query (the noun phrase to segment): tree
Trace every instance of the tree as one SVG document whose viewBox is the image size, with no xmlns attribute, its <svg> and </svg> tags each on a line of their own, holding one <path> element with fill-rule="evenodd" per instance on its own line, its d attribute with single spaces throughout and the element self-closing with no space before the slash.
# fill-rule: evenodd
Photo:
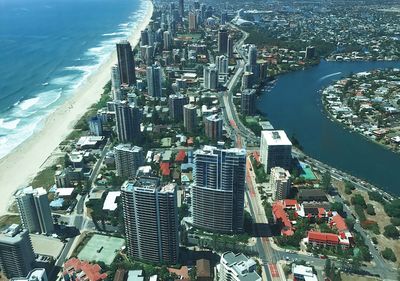
<svg viewBox="0 0 400 281">
<path fill-rule="evenodd" d="M 386 247 L 383 251 L 381 251 L 382 256 L 386 259 L 393 262 L 396 262 L 397 260 L 396 256 L 392 249 Z"/>
<path fill-rule="evenodd" d="M 344 213 L 343 208 L 343 204 L 340 202 L 334 202 L 332 203 L 331 204 L 331 210 L 334 211 L 339 212 L 337 213 L 342 214 Z"/>
<path fill-rule="evenodd" d="M 367 204 L 367 211 L 366 209 L 367 214 L 372 215 L 372 216 L 376 215 L 374 207 L 372 204 Z"/>
<path fill-rule="evenodd" d="M 328 193 L 330 193 L 332 189 L 331 179 L 331 175 L 330 171 L 326 171 L 322 176 L 321 183 L 323 189 Z"/>
<path fill-rule="evenodd" d="M 400 234 L 396 227 L 393 225 L 388 225 L 384 227 L 384 236 L 394 239 L 398 239 Z"/>
<path fill-rule="evenodd" d="M 354 184 L 348 181 L 345 181 L 345 193 L 349 195 L 353 193 L 351 192 L 356 189 L 355 188 Z"/>
<path fill-rule="evenodd" d="M 396 217 L 392 217 L 391 219 L 391 223 L 395 226 L 400 226 L 400 218 Z"/>
<path fill-rule="evenodd" d="M 387 214 L 392 217 L 400 217 L 400 199 L 397 199 L 387 204 L 385 204 L 384 209 Z"/>
<path fill-rule="evenodd" d="M 332 264 L 330 259 L 328 259 L 330 258 L 326 259 L 325 264 L 325 270 L 326 276 L 330 277 L 332 272 Z"/>
<path fill-rule="evenodd" d="M 365 200 L 363 196 L 359 194 L 354 195 L 351 199 L 351 203 L 354 205 L 358 205 L 364 208 L 364 210 L 367 206 Z"/>
<path fill-rule="evenodd" d="M 345 222 L 351 232 L 354 228 L 355 222 L 355 220 L 353 218 L 347 217 L 345 220 Z"/>
</svg>

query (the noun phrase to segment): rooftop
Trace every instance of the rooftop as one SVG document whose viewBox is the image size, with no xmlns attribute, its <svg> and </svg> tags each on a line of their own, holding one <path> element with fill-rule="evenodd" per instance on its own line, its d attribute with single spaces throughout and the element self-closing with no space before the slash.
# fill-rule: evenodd
<svg viewBox="0 0 400 281">
<path fill-rule="evenodd" d="M 288 146 L 289 144 L 291 147 L 292 143 L 291 142 L 284 131 L 282 130 L 276 130 L 268 131 L 270 130 L 265 130 L 261 132 L 262 138 L 262 139 L 266 139 L 265 140 L 268 145 L 284 145 Z"/>
<path fill-rule="evenodd" d="M 116 199 L 121 195 L 121 192 L 119 191 L 111 191 L 108 193 L 103 205 L 103 210 L 107 210 L 114 211 L 117 207 Z"/>
</svg>

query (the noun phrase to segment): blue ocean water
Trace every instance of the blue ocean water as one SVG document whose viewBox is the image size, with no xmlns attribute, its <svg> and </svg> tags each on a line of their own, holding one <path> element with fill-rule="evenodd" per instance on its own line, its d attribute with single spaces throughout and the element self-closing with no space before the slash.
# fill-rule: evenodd
<svg viewBox="0 0 400 281">
<path fill-rule="evenodd" d="M 68 98 L 76 87 L 93 71 L 99 67 L 115 48 L 115 43 L 127 37 L 134 26 L 142 20 L 150 2 L 143 0 L 0 0 L 0 158 L 4 156 L 34 133 L 41 125 L 45 117 Z"/>
</svg>

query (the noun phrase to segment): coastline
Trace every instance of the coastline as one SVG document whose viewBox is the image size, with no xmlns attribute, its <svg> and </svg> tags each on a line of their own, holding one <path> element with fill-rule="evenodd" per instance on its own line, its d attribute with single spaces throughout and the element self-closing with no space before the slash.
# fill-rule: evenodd
<svg viewBox="0 0 400 281">
<path fill-rule="evenodd" d="M 115 49 L 99 68 L 92 73 L 79 87 L 75 89 L 73 95 L 48 116 L 41 125 L 41 128 L 25 141 L 11 152 L 0 160 L 0 188 L 1 192 L 0 203 L 0 216 L 7 214 L 8 207 L 13 202 L 12 198 L 17 190 L 28 185 L 35 175 L 42 169 L 52 164 L 51 158 L 61 142 L 68 136 L 76 122 L 86 113 L 90 106 L 97 102 L 100 98 L 105 84 L 110 80 L 110 72 L 111 66 L 117 62 L 116 52 Z M 138 44 L 140 37 L 140 32 L 148 26 L 153 13 L 153 5 L 151 0 L 143 0 L 148 2 L 148 7 L 144 18 L 131 32 L 127 39 L 128 39 L 133 47 Z"/>
</svg>

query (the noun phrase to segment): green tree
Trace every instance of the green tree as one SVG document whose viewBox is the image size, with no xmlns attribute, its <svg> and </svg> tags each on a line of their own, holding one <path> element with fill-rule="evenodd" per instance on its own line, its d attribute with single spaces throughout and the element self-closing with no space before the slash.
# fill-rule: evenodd
<svg viewBox="0 0 400 281">
<path fill-rule="evenodd" d="M 367 211 L 366 209 L 367 214 L 372 215 L 372 216 L 376 215 L 376 213 L 373 205 L 371 204 L 367 204 Z"/>
<path fill-rule="evenodd" d="M 364 208 L 364 210 L 367 206 L 365 200 L 363 196 L 359 194 L 354 195 L 351 199 L 351 203 L 354 205 L 358 205 Z"/>
<path fill-rule="evenodd" d="M 328 193 L 330 193 L 332 189 L 331 176 L 331 175 L 330 171 L 326 171 L 322 176 L 321 183 L 322 188 Z"/>
<path fill-rule="evenodd" d="M 381 252 L 382 256 L 386 259 L 390 261 L 395 262 L 397 261 L 396 255 L 395 254 L 391 248 L 387 248 L 387 247 L 382 251 Z"/>
<path fill-rule="evenodd" d="M 384 209 L 387 214 L 392 217 L 400 217 L 400 199 L 397 199 L 387 204 L 385 204 Z"/>
<path fill-rule="evenodd" d="M 400 234 L 396 227 L 393 225 L 388 225 L 384 227 L 384 236 L 394 239 L 398 239 Z"/>
</svg>

